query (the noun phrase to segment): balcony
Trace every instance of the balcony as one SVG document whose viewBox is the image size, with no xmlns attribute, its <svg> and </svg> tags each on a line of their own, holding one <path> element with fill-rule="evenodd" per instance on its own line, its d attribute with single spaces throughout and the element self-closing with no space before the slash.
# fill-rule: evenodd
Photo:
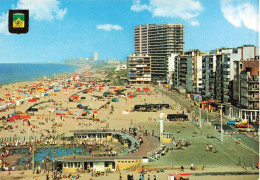
<svg viewBox="0 0 260 180">
<path fill-rule="evenodd" d="M 229 82 L 225 81 L 222 83 L 227 86 L 229 86 Z"/>
<path fill-rule="evenodd" d="M 259 90 L 259 88 L 256 88 L 248 87 L 248 91 L 253 92 L 258 92 Z"/>
<path fill-rule="evenodd" d="M 253 101 L 258 102 L 259 101 L 259 97 L 255 97 L 249 96 L 247 97 L 248 101 Z"/>
</svg>

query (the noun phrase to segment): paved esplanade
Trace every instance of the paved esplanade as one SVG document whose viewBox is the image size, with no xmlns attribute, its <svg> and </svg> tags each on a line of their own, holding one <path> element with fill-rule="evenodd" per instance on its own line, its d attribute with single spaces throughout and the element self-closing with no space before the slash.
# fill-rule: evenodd
<svg viewBox="0 0 260 180">
<path fill-rule="evenodd" d="M 216 128 L 208 123 L 204 123 L 203 128 L 203 133 L 201 136 L 201 130 L 198 125 L 194 125 L 191 121 L 184 122 L 181 124 L 179 124 L 175 121 L 165 121 L 165 131 L 174 133 L 175 140 L 184 139 L 190 142 L 192 144 L 189 146 L 184 148 L 184 150 L 175 150 L 168 152 L 165 156 L 161 157 L 158 161 L 154 162 L 148 164 L 148 166 L 152 165 L 160 167 L 175 167 L 179 168 L 182 164 L 185 168 L 189 168 L 192 163 L 194 163 L 195 167 L 201 168 L 203 165 L 205 168 L 214 167 L 237 167 L 239 156 L 241 159 L 242 165 L 246 165 L 248 167 L 256 166 L 258 159 L 259 155 L 258 146 L 258 142 L 257 142 L 246 136 L 233 134 L 232 136 L 228 135 L 224 135 L 224 140 L 223 144 L 220 140 L 220 134 Z M 145 122 L 141 125 L 148 127 L 148 131 L 159 129 L 159 122 Z M 182 104 L 186 104 L 186 108 L 189 104 L 189 100 L 184 98 L 181 96 L 176 97 L 176 95 L 171 93 L 169 97 L 174 99 L 178 104 L 181 99 Z M 206 151 L 206 147 L 207 143 L 208 145 L 213 144 L 213 151 L 217 150 L 217 153 Z M 241 136 L 242 144 L 236 144 L 236 136 Z M 214 138 L 208 138 L 207 135 L 213 135 Z M 179 128 L 180 133 L 176 133 Z"/>
</svg>

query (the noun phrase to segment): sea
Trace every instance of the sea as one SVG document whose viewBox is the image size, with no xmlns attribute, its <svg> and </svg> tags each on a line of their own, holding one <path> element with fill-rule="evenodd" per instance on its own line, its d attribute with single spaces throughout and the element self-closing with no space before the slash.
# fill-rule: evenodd
<svg viewBox="0 0 260 180">
<path fill-rule="evenodd" d="M 53 78 L 55 73 L 55 75 L 61 74 L 70 73 L 71 73 L 80 68 L 78 66 L 62 64 L 26 64 L 18 63 L 20 64 L 10 63 L 0 63 L 0 84 L 4 85 L 5 84 L 17 82 L 22 81 L 27 81 L 36 80 L 45 76 L 49 78 Z"/>
</svg>

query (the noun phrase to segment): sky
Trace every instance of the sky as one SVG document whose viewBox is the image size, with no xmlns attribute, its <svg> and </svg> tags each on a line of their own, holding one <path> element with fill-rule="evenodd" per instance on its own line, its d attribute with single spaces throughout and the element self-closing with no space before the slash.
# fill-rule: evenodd
<svg viewBox="0 0 260 180">
<path fill-rule="evenodd" d="M 259 0 L 0 0 L 0 63 L 49 62 L 63 62 L 64 58 L 79 57 L 91 57 L 95 51 L 99 53 L 99 59 L 113 59 L 126 60 L 128 55 L 134 52 L 134 26 L 144 24 L 184 23 L 184 47 L 185 51 L 192 49 L 199 49 L 203 52 L 225 47 L 236 47 L 248 44 L 258 46 L 259 40 Z M 8 9 L 29 9 L 29 32 L 26 34 L 10 34 L 8 31 Z"/>
</svg>

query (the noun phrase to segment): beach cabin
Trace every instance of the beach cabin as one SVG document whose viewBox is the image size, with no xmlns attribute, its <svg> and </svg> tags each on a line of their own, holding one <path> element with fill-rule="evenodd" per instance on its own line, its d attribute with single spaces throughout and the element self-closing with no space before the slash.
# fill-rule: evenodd
<svg viewBox="0 0 260 180">
<path fill-rule="evenodd" d="M 106 130 L 94 130 L 87 129 L 83 130 L 73 130 L 69 132 L 73 133 L 73 139 L 78 142 L 81 142 L 86 140 L 91 141 L 102 141 L 107 142 L 105 141 L 112 142 L 121 143 L 123 146 L 128 147 L 129 147 L 136 142 L 138 142 L 136 139 L 126 134 L 122 133 L 118 131 Z"/>
<path fill-rule="evenodd" d="M 74 140 L 78 141 L 79 142 L 86 140 L 95 141 L 111 141 L 112 139 L 112 132 L 103 131 L 99 130 L 71 130 L 73 131 L 69 131 L 73 133 Z"/>
<path fill-rule="evenodd" d="M 141 168 L 142 159 L 138 158 L 134 158 L 114 157 L 95 157 L 80 155 L 78 156 L 65 156 L 57 157 L 56 160 L 56 165 L 57 169 L 61 169 L 65 173 L 75 173 L 79 171 L 83 171 L 87 172 L 92 171 L 96 173 L 100 173 L 108 171 L 106 170 L 113 171 L 120 170 L 124 170 L 137 167 L 140 166 Z"/>
</svg>

